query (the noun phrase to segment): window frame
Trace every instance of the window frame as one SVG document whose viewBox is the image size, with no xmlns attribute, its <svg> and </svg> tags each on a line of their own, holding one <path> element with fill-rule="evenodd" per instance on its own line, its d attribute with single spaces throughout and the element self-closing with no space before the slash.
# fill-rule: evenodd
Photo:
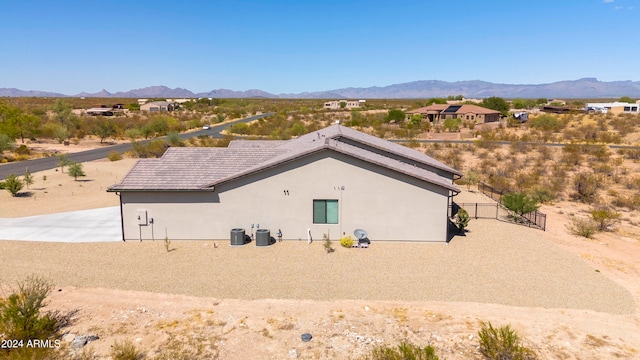
<svg viewBox="0 0 640 360">
<path fill-rule="evenodd" d="M 328 224 L 332 225 L 339 224 L 339 199 L 313 199 L 313 224 Z"/>
</svg>

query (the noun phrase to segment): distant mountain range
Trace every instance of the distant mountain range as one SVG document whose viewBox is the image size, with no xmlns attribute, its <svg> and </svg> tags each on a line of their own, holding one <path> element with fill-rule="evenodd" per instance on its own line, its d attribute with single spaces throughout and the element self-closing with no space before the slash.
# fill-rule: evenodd
<svg viewBox="0 0 640 360">
<path fill-rule="evenodd" d="M 25 91 L 13 88 L 0 88 L 0 97 L 86 97 L 109 98 L 267 98 L 342 99 L 407 98 L 426 98 L 462 95 L 467 98 L 483 98 L 493 96 L 508 98 L 615 98 L 627 96 L 636 98 L 640 97 L 640 81 L 617 81 L 607 82 L 599 81 L 595 78 L 585 78 L 581 79 L 534 85 L 528 84 L 500 84 L 476 80 L 451 82 L 432 80 L 423 80 L 380 87 L 376 86 L 365 88 L 347 88 L 315 92 L 309 92 L 285 94 L 272 94 L 261 90 L 253 89 L 245 91 L 236 91 L 225 89 L 220 89 L 202 93 L 194 93 L 189 90 L 181 88 L 172 89 L 165 86 L 154 86 L 122 92 L 111 93 L 106 90 L 95 93 L 84 92 L 74 95 L 67 95 L 58 93 L 39 91 Z"/>
</svg>

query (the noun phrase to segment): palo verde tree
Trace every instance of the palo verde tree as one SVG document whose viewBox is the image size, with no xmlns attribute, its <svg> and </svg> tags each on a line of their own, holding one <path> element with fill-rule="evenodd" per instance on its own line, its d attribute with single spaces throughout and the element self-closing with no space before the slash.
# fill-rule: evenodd
<svg viewBox="0 0 640 360">
<path fill-rule="evenodd" d="M 490 97 L 483 99 L 481 105 L 484 107 L 495 110 L 500 112 L 502 116 L 507 116 L 509 113 L 510 106 L 503 98 L 499 97 Z"/>
<path fill-rule="evenodd" d="M 74 179 L 76 182 L 78 177 L 86 176 L 86 175 L 83 170 L 82 165 L 81 163 L 73 162 L 71 162 L 68 167 L 68 172 L 70 176 L 74 177 Z"/>
<path fill-rule="evenodd" d="M 70 164 L 71 162 L 69 159 L 67 154 L 61 154 L 59 155 L 58 156 L 58 166 L 60 166 L 62 172 L 64 173 L 64 167 Z"/>
<path fill-rule="evenodd" d="M 32 185 L 34 182 L 33 176 L 27 167 L 24 174 L 23 179 L 24 184 L 26 184 L 27 188 L 28 189 L 30 185 Z"/>
<path fill-rule="evenodd" d="M 539 206 L 536 200 L 530 197 L 525 193 L 508 193 L 502 196 L 501 202 L 507 209 L 512 211 L 521 216 L 528 213 L 538 210 Z"/>
<path fill-rule="evenodd" d="M 405 119 L 405 115 L 404 111 L 397 109 L 392 109 L 390 110 L 389 110 L 388 114 L 385 118 L 386 123 L 387 122 L 400 122 L 404 120 Z"/>
<path fill-rule="evenodd" d="M 113 136 L 117 133 L 117 129 L 116 125 L 112 120 L 108 119 L 100 119 L 96 123 L 93 129 L 93 133 L 100 138 L 101 145 L 105 139 Z"/>
</svg>

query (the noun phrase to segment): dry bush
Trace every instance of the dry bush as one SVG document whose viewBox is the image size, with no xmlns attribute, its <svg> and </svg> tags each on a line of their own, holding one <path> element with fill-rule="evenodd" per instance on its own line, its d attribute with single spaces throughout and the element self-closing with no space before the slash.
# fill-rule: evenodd
<svg viewBox="0 0 640 360">
<path fill-rule="evenodd" d="M 494 328 L 491 323 L 486 323 L 482 322 L 482 327 L 478 334 L 480 346 L 480 351 L 486 359 L 497 360 L 531 360 L 536 359 L 536 354 L 530 349 L 522 344 L 519 336 L 515 330 L 511 329 L 509 325 L 498 328 Z"/>
<path fill-rule="evenodd" d="M 136 347 L 130 340 L 126 340 L 121 343 L 117 341 L 113 344 L 111 348 L 110 355 L 113 360 L 139 360 L 144 358 L 144 353 L 136 348 Z"/>
<path fill-rule="evenodd" d="M 597 224 L 591 219 L 572 217 L 570 224 L 566 225 L 572 234 L 580 236 L 587 238 L 592 238 L 597 231 Z"/>
<path fill-rule="evenodd" d="M 584 171 L 575 174 L 573 180 L 573 188 L 575 191 L 573 198 L 584 203 L 591 203 L 595 201 L 597 196 L 598 191 L 601 185 L 601 181 L 600 177 L 592 173 Z"/>
<path fill-rule="evenodd" d="M 593 210 L 591 212 L 592 219 L 595 223 L 599 231 L 604 231 L 608 230 L 615 224 L 619 221 L 621 214 L 608 208 L 601 207 Z"/>
<path fill-rule="evenodd" d="M 640 194 L 636 193 L 631 195 L 619 195 L 614 197 L 611 202 L 614 206 L 622 208 L 626 208 L 630 210 L 640 210 Z"/>
</svg>

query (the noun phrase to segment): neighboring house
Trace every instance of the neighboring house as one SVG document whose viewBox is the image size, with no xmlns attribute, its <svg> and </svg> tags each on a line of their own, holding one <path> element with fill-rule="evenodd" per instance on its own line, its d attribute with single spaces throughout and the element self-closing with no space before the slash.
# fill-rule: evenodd
<svg viewBox="0 0 640 360">
<path fill-rule="evenodd" d="M 360 108 L 361 106 L 365 101 L 365 100 L 340 100 L 336 101 L 329 101 L 324 103 L 324 108 L 333 110 L 346 109 Z M 346 105 L 344 107 L 340 104 L 343 103 Z"/>
<path fill-rule="evenodd" d="M 500 118 L 500 112 L 498 111 L 470 104 L 459 105 L 443 104 L 432 104 L 432 105 L 404 112 L 409 120 L 414 114 L 420 114 L 425 119 L 427 119 L 431 122 L 440 122 L 449 119 L 458 119 L 472 121 L 478 123 L 497 122 Z"/>
<path fill-rule="evenodd" d="M 172 102 L 162 101 L 155 101 L 157 102 L 152 102 L 146 103 L 140 106 L 140 110 L 142 111 L 157 112 L 172 111 L 176 109 L 176 104 Z"/>
<path fill-rule="evenodd" d="M 632 114 L 640 114 L 640 104 L 636 103 L 616 102 L 612 102 L 610 103 L 587 103 L 585 106 L 585 110 L 588 112 L 595 112 L 617 114 L 627 113 Z"/>
<path fill-rule="evenodd" d="M 452 180 L 462 176 L 460 172 L 418 151 L 340 125 L 336 125 L 287 141 L 232 141 L 228 148 L 189 148 L 171 147 L 160 159 L 140 159 L 121 181 L 106 190 L 120 195 L 123 240 L 162 238 L 167 234 L 169 239 L 229 239 L 231 230 L 238 227 L 250 234 L 253 228 L 269 229 L 273 237 L 280 229 L 285 240 L 307 239 L 307 230 L 311 231 L 313 239 L 320 240 L 325 233 L 335 240 L 344 234 L 353 236 L 354 229 L 366 229 L 371 240 L 402 241 L 448 241 L 451 198 L 459 192 Z"/>
<path fill-rule="evenodd" d="M 99 107 L 97 108 L 92 108 L 85 110 L 85 114 L 92 116 L 113 116 L 114 114 L 113 108 Z"/>
</svg>

